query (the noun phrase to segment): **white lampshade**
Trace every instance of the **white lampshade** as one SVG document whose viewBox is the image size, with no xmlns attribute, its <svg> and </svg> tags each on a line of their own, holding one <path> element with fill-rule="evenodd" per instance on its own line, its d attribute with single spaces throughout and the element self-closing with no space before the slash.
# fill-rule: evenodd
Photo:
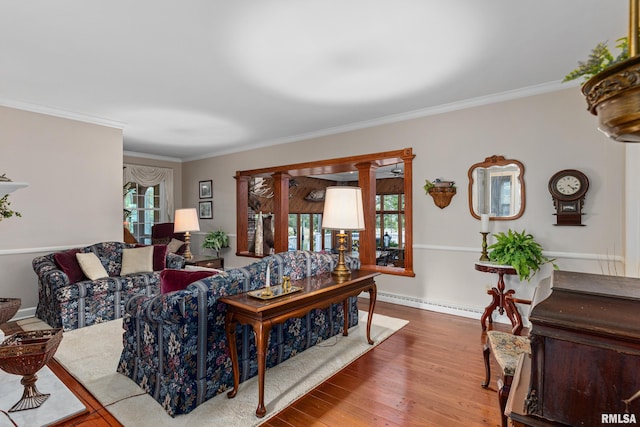
<svg viewBox="0 0 640 427">
<path fill-rule="evenodd" d="M 175 211 L 174 228 L 175 233 L 196 231 L 200 231 L 199 230 L 198 214 L 196 208 L 188 208 L 184 209 L 179 209 Z"/>
<path fill-rule="evenodd" d="M 322 225 L 322 228 L 334 230 L 364 230 L 365 226 L 364 219 L 361 187 L 340 186 L 326 187 Z"/>
</svg>

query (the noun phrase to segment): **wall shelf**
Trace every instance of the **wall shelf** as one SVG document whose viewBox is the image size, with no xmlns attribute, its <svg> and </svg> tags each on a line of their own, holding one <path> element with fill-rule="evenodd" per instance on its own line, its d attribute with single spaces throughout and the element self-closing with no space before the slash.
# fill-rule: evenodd
<svg viewBox="0 0 640 427">
<path fill-rule="evenodd" d="M 433 187 L 428 190 L 429 194 L 433 197 L 435 205 L 442 209 L 446 207 L 450 204 L 451 200 L 456 193 L 456 187 Z"/>
<path fill-rule="evenodd" d="M 4 197 L 4 196 L 13 192 L 19 189 L 27 187 L 29 184 L 25 182 L 2 181 L 0 181 L 0 198 Z"/>
</svg>

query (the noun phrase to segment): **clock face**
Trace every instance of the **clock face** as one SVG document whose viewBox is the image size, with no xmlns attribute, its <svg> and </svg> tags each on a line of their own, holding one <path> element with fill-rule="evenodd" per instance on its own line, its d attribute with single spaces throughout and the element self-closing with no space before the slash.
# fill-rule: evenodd
<svg viewBox="0 0 640 427">
<path fill-rule="evenodd" d="M 568 169 L 560 171 L 553 175 L 549 181 L 549 190 L 552 196 L 556 200 L 561 200 L 568 201 L 580 199 L 584 197 L 589 187 L 589 179 L 580 171 L 572 169 Z"/>
<path fill-rule="evenodd" d="M 575 176 L 571 175 L 567 175 L 562 177 L 557 181 L 555 186 L 558 192 L 561 194 L 568 196 L 572 195 L 578 192 L 581 188 L 581 181 Z"/>
</svg>

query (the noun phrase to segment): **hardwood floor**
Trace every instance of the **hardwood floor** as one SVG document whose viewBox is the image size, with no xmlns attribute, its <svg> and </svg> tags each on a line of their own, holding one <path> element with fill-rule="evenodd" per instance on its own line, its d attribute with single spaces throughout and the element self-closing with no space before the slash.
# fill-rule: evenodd
<svg viewBox="0 0 640 427">
<path fill-rule="evenodd" d="M 487 390 L 480 386 L 485 374 L 482 352 L 484 339 L 479 320 L 469 319 L 386 303 L 378 302 L 374 312 L 408 320 L 409 324 L 401 330 L 268 421 L 262 426 L 440 426 L 499 426 L 501 422 L 494 379 Z M 363 300 L 360 308 L 365 309 L 369 301 Z M 495 329 L 503 329 L 501 324 Z"/>
<path fill-rule="evenodd" d="M 489 390 L 480 386 L 485 373 L 482 355 L 483 334 L 478 320 L 443 314 L 382 302 L 377 302 L 375 313 L 406 319 L 411 322 L 404 328 L 281 412 L 261 425 L 268 427 L 331 426 L 440 426 L 500 426 L 500 420 L 495 380 L 491 382 Z M 65 427 L 78 426 L 117 426 L 121 425 L 98 402 L 54 361 L 48 365 L 79 397 L 89 409 L 89 413 L 56 425 Z M 361 300 L 361 309 L 366 309 L 369 300 Z M 498 325 L 495 329 L 508 330 L 505 325 Z"/>
</svg>

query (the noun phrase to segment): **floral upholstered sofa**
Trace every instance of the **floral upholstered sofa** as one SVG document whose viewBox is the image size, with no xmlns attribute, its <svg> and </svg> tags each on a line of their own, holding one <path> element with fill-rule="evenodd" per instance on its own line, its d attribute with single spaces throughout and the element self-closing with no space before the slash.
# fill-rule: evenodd
<svg viewBox="0 0 640 427">
<path fill-rule="evenodd" d="M 122 317 L 125 305 L 132 296 L 141 295 L 154 295 L 159 293 L 160 271 L 165 268 L 180 269 L 184 267 L 185 261 L 183 257 L 169 252 L 160 245 L 153 247 L 153 271 L 138 272 L 121 276 L 123 249 L 139 249 L 140 245 L 117 242 L 102 242 L 85 247 L 58 252 L 36 257 L 32 262 L 33 268 L 38 277 L 38 286 L 39 300 L 36 312 L 36 316 L 46 322 L 52 327 L 61 327 L 66 331 L 107 321 Z M 90 280 L 84 275 L 76 261 L 76 253 L 95 254 L 109 277 Z"/>
<path fill-rule="evenodd" d="M 130 299 L 123 318 L 124 347 L 117 370 L 130 378 L 162 405 L 171 416 L 188 413 L 205 401 L 233 386 L 232 366 L 224 328 L 226 305 L 217 300 L 221 297 L 264 287 L 267 269 L 270 265 L 271 283 L 280 283 L 284 274 L 294 280 L 331 271 L 337 262 L 337 256 L 307 251 L 291 251 L 268 256 L 245 267 L 227 270 L 221 274 L 199 280 L 188 285 L 186 289 L 154 296 L 138 296 Z M 294 318 L 272 328 L 268 344 L 267 367 L 271 367 L 342 331 L 344 321 L 342 304 L 334 304 L 325 309 L 313 311 L 301 318 Z M 257 363 L 254 337 L 249 325 L 238 325 L 237 336 L 240 382 L 257 375 Z M 358 321 L 357 298 L 351 297 L 349 303 L 349 326 L 355 326 Z M 347 265 L 351 268 L 360 268 L 359 260 L 347 256 Z"/>
</svg>

